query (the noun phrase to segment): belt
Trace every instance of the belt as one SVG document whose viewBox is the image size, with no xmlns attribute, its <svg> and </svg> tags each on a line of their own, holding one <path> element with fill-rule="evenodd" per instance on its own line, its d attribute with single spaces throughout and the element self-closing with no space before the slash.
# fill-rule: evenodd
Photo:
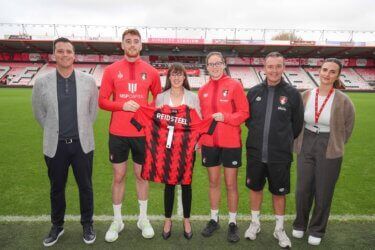
<svg viewBox="0 0 375 250">
<path fill-rule="evenodd" d="M 324 133 L 326 134 L 330 132 L 326 131 L 321 131 L 321 128 L 319 126 L 307 124 L 305 125 L 305 129 L 306 129 L 310 132 L 317 134 Z"/>
<path fill-rule="evenodd" d="M 79 140 L 75 138 L 67 138 L 65 139 L 60 139 L 59 141 L 66 143 L 64 144 L 69 144 L 74 143 L 72 142 Z"/>
</svg>

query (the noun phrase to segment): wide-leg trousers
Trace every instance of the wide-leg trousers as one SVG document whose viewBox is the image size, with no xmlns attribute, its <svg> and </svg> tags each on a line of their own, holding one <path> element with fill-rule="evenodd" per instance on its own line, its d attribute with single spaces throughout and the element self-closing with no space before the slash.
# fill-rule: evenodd
<svg viewBox="0 0 375 250">
<path fill-rule="evenodd" d="M 332 201 L 335 187 L 340 172 L 342 161 L 342 157 L 333 159 L 327 159 L 326 154 L 329 137 L 329 133 L 321 133 L 317 134 L 305 129 L 301 151 L 297 156 L 297 176 L 296 199 L 296 218 L 293 224 L 293 228 L 297 230 L 308 231 L 308 234 L 319 238 L 323 237 L 326 231 Z M 310 211 L 313 206 L 311 218 L 309 219 Z"/>
</svg>

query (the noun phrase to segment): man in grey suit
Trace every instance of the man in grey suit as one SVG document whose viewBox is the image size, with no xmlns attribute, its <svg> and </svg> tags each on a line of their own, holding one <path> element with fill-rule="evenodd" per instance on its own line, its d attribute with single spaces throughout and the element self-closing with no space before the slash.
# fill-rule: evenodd
<svg viewBox="0 0 375 250">
<path fill-rule="evenodd" d="M 65 38 L 59 38 L 54 41 L 54 53 L 56 60 L 56 70 L 41 76 L 35 82 L 32 94 L 32 103 L 34 116 L 43 130 L 43 151 L 50 181 L 51 218 L 52 226 L 48 235 L 43 241 L 44 246 L 52 246 L 64 232 L 63 226 L 66 206 L 65 195 L 65 187 L 67 179 L 69 166 L 71 165 L 79 189 L 81 220 L 83 228 L 83 239 L 86 244 L 92 244 L 97 237 L 93 229 L 93 201 L 92 174 L 94 147 L 94 139 L 93 124 L 96 118 L 98 93 L 94 78 L 89 75 L 75 70 L 73 65 L 75 57 L 74 47 L 71 41 Z"/>
</svg>

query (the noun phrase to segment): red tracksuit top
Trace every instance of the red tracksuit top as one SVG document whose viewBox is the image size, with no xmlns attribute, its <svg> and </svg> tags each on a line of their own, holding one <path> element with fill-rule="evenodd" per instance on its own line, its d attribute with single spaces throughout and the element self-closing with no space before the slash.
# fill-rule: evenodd
<svg viewBox="0 0 375 250">
<path fill-rule="evenodd" d="M 148 106 L 148 101 L 149 91 L 153 96 L 153 100 L 161 91 L 160 79 L 158 71 L 146 62 L 139 58 L 134 62 L 128 62 L 125 58 L 106 67 L 103 76 L 101 86 L 99 93 L 99 108 L 112 112 L 109 132 L 114 135 L 129 137 L 137 137 L 144 136 L 144 130 L 138 131 L 130 122 L 134 115 L 134 112 L 125 112 L 122 108 L 124 103 L 130 100 L 134 100 L 139 104 L 143 106 Z"/>
<path fill-rule="evenodd" d="M 212 80 L 212 79 L 199 90 L 198 95 L 203 119 L 210 117 L 215 113 L 220 112 L 224 115 L 224 122 L 218 122 L 216 129 L 212 135 L 208 135 L 206 134 L 201 137 L 200 144 L 207 146 L 214 147 L 237 148 L 242 146 L 241 139 L 241 130 L 240 126 L 249 116 L 249 105 L 242 86 L 239 82 L 224 74 L 219 80 Z"/>
</svg>

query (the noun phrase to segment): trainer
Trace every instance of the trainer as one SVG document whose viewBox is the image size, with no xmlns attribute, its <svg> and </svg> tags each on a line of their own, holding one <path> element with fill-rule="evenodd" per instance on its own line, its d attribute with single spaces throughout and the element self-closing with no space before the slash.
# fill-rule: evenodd
<svg viewBox="0 0 375 250">
<path fill-rule="evenodd" d="M 90 244 L 94 242 L 96 237 L 93 227 L 93 200 L 92 175 L 94 148 L 94 139 L 93 124 L 96 118 L 97 108 L 98 91 L 93 77 L 80 71 L 74 70 L 75 51 L 72 42 L 65 38 L 58 38 L 53 43 L 57 69 L 36 79 L 32 94 L 32 104 L 34 116 L 43 130 L 43 151 L 50 181 L 51 217 L 52 227 L 48 235 L 43 242 L 44 246 L 52 246 L 64 232 L 63 226 L 66 206 L 65 195 L 65 188 L 70 164 L 71 166 L 79 189 L 81 220 L 83 228 L 83 239 L 85 243 Z"/>
<path fill-rule="evenodd" d="M 302 128 L 304 111 L 301 96 L 297 90 L 281 78 L 285 68 L 283 56 L 277 52 L 272 52 L 266 55 L 264 69 L 266 80 L 250 89 L 247 96 L 248 101 L 251 107 L 250 118 L 245 122 L 248 129 L 248 135 L 246 144 L 247 152 L 247 171 L 246 184 L 250 191 L 251 221 L 249 228 L 245 233 L 245 237 L 251 240 L 255 240 L 257 235 L 260 231 L 260 223 L 259 218 L 261 206 L 263 198 L 263 190 L 266 180 L 268 180 L 269 190 L 272 194 L 273 205 L 276 221 L 276 226 L 274 232 L 274 237 L 278 240 L 281 247 L 291 247 L 291 242 L 285 232 L 283 224 L 284 220 L 286 195 L 290 192 L 290 170 L 292 159 L 292 153 L 293 141 L 299 134 Z"/>
</svg>

